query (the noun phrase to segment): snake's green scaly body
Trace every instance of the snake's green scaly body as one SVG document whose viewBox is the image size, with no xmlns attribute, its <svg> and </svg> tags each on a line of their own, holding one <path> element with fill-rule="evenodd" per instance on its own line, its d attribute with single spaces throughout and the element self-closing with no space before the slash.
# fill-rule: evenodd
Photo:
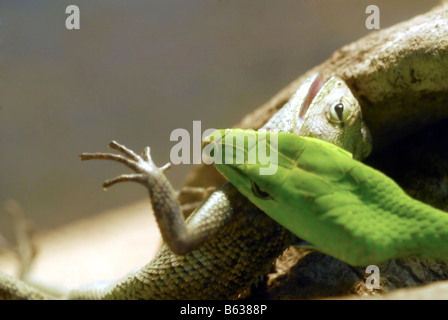
<svg viewBox="0 0 448 320">
<path fill-rule="evenodd" d="M 269 139 L 275 134 L 279 145 L 270 152 L 278 152 L 278 172 L 273 176 L 259 174 L 260 164 L 238 164 L 228 160 L 226 164 L 216 164 L 218 170 L 236 186 L 238 190 L 272 218 L 299 237 L 311 243 L 315 249 L 355 266 L 366 266 L 370 264 L 379 264 L 391 259 L 415 257 L 448 260 L 448 215 L 444 212 L 411 198 L 391 179 L 380 172 L 352 158 L 352 154 L 324 141 L 285 133 L 261 135 L 252 131 L 258 138 Z M 248 135 L 248 131 L 240 130 L 222 131 L 223 139 L 217 143 L 221 146 L 226 145 L 226 133 L 233 136 Z M 257 146 L 251 143 L 243 149 L 246 153 Z M 254 191 L 254 185 L 264 193 L 262 197 Z M 235 151 L 242 146 L 235 146 Z"/>
</svg>

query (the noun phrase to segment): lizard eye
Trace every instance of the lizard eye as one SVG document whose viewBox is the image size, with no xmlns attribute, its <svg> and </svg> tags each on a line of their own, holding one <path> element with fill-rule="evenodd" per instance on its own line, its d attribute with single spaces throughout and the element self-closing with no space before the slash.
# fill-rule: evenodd
<svg viewBox="0 0 448 320">
<path fill-rule="evenodd" d="M 330 107 L 329 116 L 329 120 L 334 123 L 343 125 L 350 117 L 351 115 L 351 111 L 349 107 L 342 102 L 337 102 Z"/>
<path fill-rule="evenodd" d="M 344 105 L 341 103 L 337 103 L 339 104 L 336 104 L 333 108 L 336 115 L 339 120 L 339 121 L 343 121 L 343 119 Z"/>
<path fill-rule="evenodd" d="M 270 194 L 262 190 L 256 183 L 252 181 L 252 187 L 251 189 L 255 196 L 256 196 L 261 199 L 265 199 L 266 200 L 271 198 Z"/>
</svg>

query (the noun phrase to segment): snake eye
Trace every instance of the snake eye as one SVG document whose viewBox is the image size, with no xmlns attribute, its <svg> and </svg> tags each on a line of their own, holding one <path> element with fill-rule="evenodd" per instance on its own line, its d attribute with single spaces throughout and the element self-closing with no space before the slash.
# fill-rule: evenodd
<svg viewBox="0 0 448 320">
<path fill-rule="evenodd" d="M 251 189 L 255 196 L 259 197 L 258 198 L 266 200 L 271 198 L 270 194 L 262 190 L 256 183 L 252 181 L 252 185 Z"/>
</svg>

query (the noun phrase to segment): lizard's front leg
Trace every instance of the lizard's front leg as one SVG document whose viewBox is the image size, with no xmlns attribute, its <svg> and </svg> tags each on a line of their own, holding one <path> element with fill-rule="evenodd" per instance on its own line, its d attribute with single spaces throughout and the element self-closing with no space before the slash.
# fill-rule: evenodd
<svg viewBox="0 0 448 320">
<path fill-rule="evenodd" d="M 174 253 L 182 255 L 188 253 L 216 233 L 223 224 L 217 224 L 207 225 L 200 222 L 200 226 L 194 223 L 186 224 L 182 212 L 175 190 L 163 173 L 171 167 L 171 162 L 162 167 L 157 167 L 151 159 L 149 147 L 145 148 L 144 152 L 139 156 L 126 147 L 112 140 L 108 147 L 112 149 L 116 150 L 122 154 L 102 153 L 84 153 L 80 155 L 80 160 L 90 160 L 94 159 L 105 160 L 112 160 L 122 163 L 134 171 L 136 173 L 130 174 L 123 174 L 113 179 L 105 181 L 102 187 L 106 189 L 116 183 L 129 181 L 138 183 L 146 187 L 149 193 L 150 200 L 164 241 Z M 221 205 L 216 202 L 216 206 Z"/>
</svg>

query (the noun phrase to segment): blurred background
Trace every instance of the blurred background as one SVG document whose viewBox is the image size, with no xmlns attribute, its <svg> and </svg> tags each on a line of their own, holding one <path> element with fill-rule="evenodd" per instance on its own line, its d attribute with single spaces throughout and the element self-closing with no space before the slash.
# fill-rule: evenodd
<svg viewBox="0 0 448 320">
<path fill-rule="evenodd" d="M 193 120 L 202 120 L 202 129 L 230 127 L 304 72 L 327 59 L 335 50 L 371 32 L 365 28 L 366 6 L 374 4 L 380 7 L 381 29 L 427 11 L 439 2 L 434 0 L 406 1 L 343 0 L 273 1 L 212 1 L 142 1 L 133 0 L 83 1 L 20 0 L 0 2 L 1 75 L 0 114 L 0 233 L 11 238 L 11 224 L 2 206 L 7 199 L 16 199 L 39 230 L 47 230 L 145 198 L 146 191 L 138 185 L 121 184 L 104 193 L 101 187 L 103 180 L 129 171 L 119 164 L 102 162 L 82 162 L 78 160 L 79 153 L 105 151 L 109 140 L 116 139 L 140 153 L 145 146 L 151 146 L 153 159 L 160 166 L 169 161 L 170 149 L 176 143 L 170 141 L 170 133 L 177 128 L 184 128 L 191 132 Z M 80 30 L 65 29 L 66 6 L 76 4 L 80 10 Z M 172 169 L 167 175 L 177 188 L 194 165 L 181 165 Z"/>
</svg>

